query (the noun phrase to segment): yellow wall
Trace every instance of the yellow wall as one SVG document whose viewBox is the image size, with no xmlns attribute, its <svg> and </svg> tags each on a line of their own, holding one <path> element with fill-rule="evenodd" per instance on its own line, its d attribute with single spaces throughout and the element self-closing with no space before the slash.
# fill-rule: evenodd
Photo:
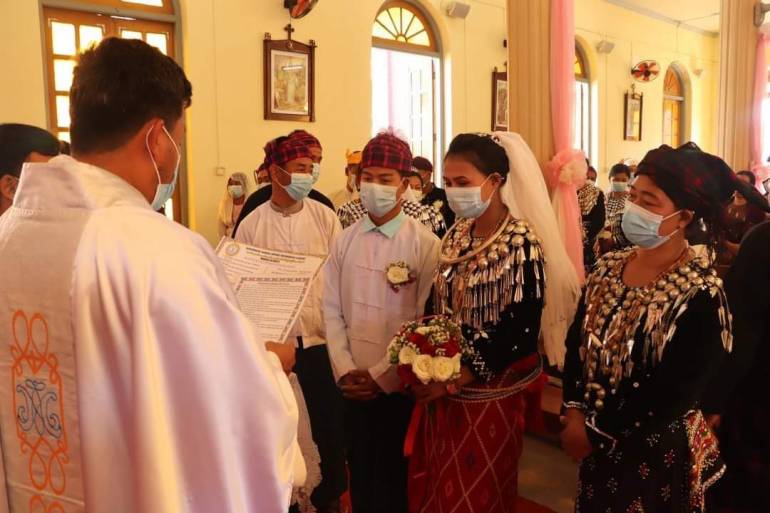
<svg viewBox="0 0 770 513">
<path fill-rule="evenodd" d="M 194 103 L 188 118 L 190 167 L 193 175 L 193 209 L 195 213 L 195 228 L 212 240 L 214 236 L 216 206 L 225 187 L 225 179 L 214 174 L 215 166 L 222 165 L 229 171 L 252 170 L 262 157 L 262 147 L 267 140 L 297 128 L 305 128 L 318 136 L 324 146 L 325 158 L 318 188 L 328 194 L 344 185 L 345 149 L 361 149 L 371 134 L 371 84 L 370 73 L 371 25 L 381 4 L 381 0 L 324 0 L 304 19 L 295 21 L 295 38 L 305 41 L 312 38 L 318 43 L 316 67 L 317 122 L 307 125 L 263 120 L 263 66 L 262 43 L 265 32 L 270 32 L 275 39 L 283 38 L 287 17 L 281 1 L 245 0 L 214 1 L 186 0 L 183 5 L 185 67 L 194 86 Z M 506 32 L 503 0 L 472 1 L 471 14 L 465 21 L 447 18 L 439 8 L 439 0 L 431 0 L 422 4 L 436 21 L 444 49 L 447 86 L 452 88 L 452 101 L 446 113 L 452 131 L 487 131 L 491 122 L 491 73 L 494 66 L 502 67 L 506 57 L 503 42 Z"/>
<path fill-rule="evenodd" d="M 678 28 L 672 24 L 644 16 L 601 0 L 576 0 L 576 36 L 588 55 L 593 97 L 598 114 L 593 132 L 593 160 L 604 180 L 609 167 L 626 157 L 641 159 L 648 150 L 662 144 L 663 100 L 664 74 L 669 65 L 676 61 L 686 72 L 686 84 L 689 89 L 685 117 L 685 140 L 693 140 L 705 151 L 716 152 L 716 110 L 719 79 L 719 39 Z M 642 141 L 623 141 L 624 109 L 624 94 L 633 81 L 629 72 L 636 63 L 649 59 L 657 60 L 661 67 L 661 73 L 655 81 L 643 84 L 637 82 L 637 92 L 644 93 Z M 597 53 L 595 44 L 604 39 L 616 44 L 610 55 Z M 704 69 L 699 77 L 692 71 L 697 68 Z"/>
<path fill-rule="evenodd" d="M 194 86 L 193 106 L 189 109 L 187 149 L 192 227 L 215 242 L 217 205 L 225 186 L 225 177 L 215 175 L 216 166 L 224 166 L 228 172 L 251 171 L 261 159 L 264 142 L 296 128 L 306 128 L 322 139 L 326 152 L 319 190 L 328 193 L 343 186 L 344 150 L 362 147 L 370 135 L 370 29 L 382 0 L 322 0 L 307 18 L 295 21 L 296 39 L 317 41 L 317 123 L 307 124 L 263 121 L 262 92 L 262 42 L 265 31 L 281 39 L 287 19 L 281 0 L 182 0 L 184 66 Z M 718 81 L 718 41 L 624 10 L 602 0 L 576 0 L 576 30 L 589 55 L 597 111 L 594 159 L 602 172 L 623 157 L 641 158 L 646 150 L 661 143 L 663 77 L 639 88 L 644 92 L 643 140 L 639 143 L 622 141 L 623 93 L 630 85 L 630 67 L 642 59 L 657 59 L 663 68 L 675 60 L 687 69 L 693 91 L 688 130 L 703 149 L 715 151 L 716 92 Z M 447 136 L 465 131 L 489 131 L 491 119 L 491 71 L 496 66 L 501 69 L 508 55 L 501 43 L 506 36 L 504 0 L 465 0 L 473 6 L 467 20 L 449 19 L 440 8 L 441 0 L 425 0 L 421 3 L 437 23 L 444 49 L 446 87 L 451 90 L 451 101 L 447 106 Z M 0 32 L 7 43 L 0 50 L 0 113 L 0 120 L 47 125 L 40 25 L 40 8 L 37 0 L 0 0 Z M 594 43 L 606 38 L 617 45 L 610 56 L 597 55 Z M 691 72 L 695 64 L 705 70 L 699 79 Z"/>
<path fill-rule="evenodd" d="M 43 57 L 39 6 L 37 0 L 0 0 L 0 38 L 3 42 L 0 46 L 0 109 L 0 122 L 22 122 L 47 127 Z"/>
</svg>

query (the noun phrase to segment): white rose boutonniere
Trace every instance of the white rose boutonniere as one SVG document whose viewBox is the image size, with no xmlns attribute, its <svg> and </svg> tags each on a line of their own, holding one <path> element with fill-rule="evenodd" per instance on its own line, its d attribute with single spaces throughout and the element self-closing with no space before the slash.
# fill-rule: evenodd
<svg viewBox="0 0 770 513">
<path fill-rule="evenodd" d="M 443 208 L 444 204 L 445 203 L 441 200 L 437 200 L 433 202 L 432 206 L 434 210 L 439 211 Z"/>
<path fill-rule="evenodd" d="M 412 283 L 416 280 L 415 274 L 411 271 L 405 262 L 400 261 L 390 264 L 386 269 L 386 274 L 387 280 L 391 288 L 395 292 L 399 292 L 400 289 Z"/>
</svg>

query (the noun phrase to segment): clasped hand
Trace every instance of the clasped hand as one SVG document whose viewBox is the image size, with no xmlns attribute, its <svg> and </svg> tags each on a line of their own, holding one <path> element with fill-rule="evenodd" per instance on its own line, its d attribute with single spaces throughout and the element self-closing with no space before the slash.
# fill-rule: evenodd
<svg viewBox="0 0 770 513">
<path fill-rule="evenodd" d="M 352 400 L 363 401 L 369 401 L 377 397 L 382 391 L 382 390 L 367 370 L 352 370 L 340 379 L 338 383 L 344 398 Z"/>
</svg>

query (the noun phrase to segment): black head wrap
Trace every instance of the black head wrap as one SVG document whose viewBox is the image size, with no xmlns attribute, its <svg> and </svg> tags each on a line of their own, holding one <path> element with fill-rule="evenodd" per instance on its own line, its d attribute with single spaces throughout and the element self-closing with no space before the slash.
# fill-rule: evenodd
<svg viewBox="0 0 770 513">
<path fill-rule="evenodd" d="M 743 195 L 749 202 L 765 211 L 770 212 L 767 199 L 748 183 L 742 181 L 721 158 L 702 151 L 696 144 L 689 142 L 676 149 L 665 145 L 648 152 L 638 166 L 636 176 L 648 176 L 657 186 L 661 188 L 677 207 L 694 213 L 695 221 L 703 218 L 713 235 L 717 235 L 721 228 L 724 209 L 731 201 L 736 191 Z"/>
<path fill-rule="evenodd" d="M 0 176 L 8 174 L 18 177 L 21 171 L 24 162 L 30 153 L 35 152 L 52 157 L 59 154 L 59 142 L 49 131 L 30 125 L 10 123 L 0 125 Z"/>
</svg>

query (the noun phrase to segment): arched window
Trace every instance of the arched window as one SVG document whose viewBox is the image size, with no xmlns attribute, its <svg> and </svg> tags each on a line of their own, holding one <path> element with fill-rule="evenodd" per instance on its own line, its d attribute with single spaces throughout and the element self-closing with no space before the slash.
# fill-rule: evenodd
<svg viewBox="0 0 770 513">
<path fill-rule="evenodd" d="M 664 81 L 663 122 L 663 143 L 673 147 L 677 147 L 683 143 L 684 126 L 683 122 L 685 105 L 685 91 L 683 79 L 679 71 L 672 65 L 667 70 Z"/>
<path fill-rule="evenodd" d="M 429 18 L 414 2 L 403 0 L 388 0 L 382 5 L 372 25 L 372 134 L 387 128 L 395 128 L 408 138 L 414 155 L 426 157 L 433 162 L 437 179 L 440 175 L 442 147 L 441 68 L 440 42 Z"/>
<path fill-rule="evenodd" d="M 425 50 L 432 52 L 438 52 L 436 38 L 425 15 L 413 5 L 407 2 L 399 0 L 393 0 L 385 3 L 378 14 L 373 25 L 372 34 L 374 45 L 391 49 L 408 51 Z"/>
<path fill-rule="evenodd" d="M 581 46 L 576 43 L 575 52 L 574 72 L 575 76 L 574 135 L 574 147 L 583 151 L 590 160 L 590 128 L 591 124 L 590 113 L 590 82 L 589 71 L 586 56 Z"/>
<path fill-rule="evenodd" d="M 92 0 L 72 2 L 72 8 L 67 8 L 67 2 L 57 1 L 55 7 L 44 7 L 46 68 L 50 126 L 51 130 L 60 140 L 70 141 L 69 92 L 78 55 L 91 46 L 97 44 L 106 37 L 118 37 L 130 39 L 141 39 L 156 47 L 163 53 L 172 57 L 176 56 L 175 31 L 177 19 L 172 0 Z M 181 187 L 177 187 L 173 198 L 167 206 L 166 214 L 178 221 L 182 220 Z"/>
</svg>

